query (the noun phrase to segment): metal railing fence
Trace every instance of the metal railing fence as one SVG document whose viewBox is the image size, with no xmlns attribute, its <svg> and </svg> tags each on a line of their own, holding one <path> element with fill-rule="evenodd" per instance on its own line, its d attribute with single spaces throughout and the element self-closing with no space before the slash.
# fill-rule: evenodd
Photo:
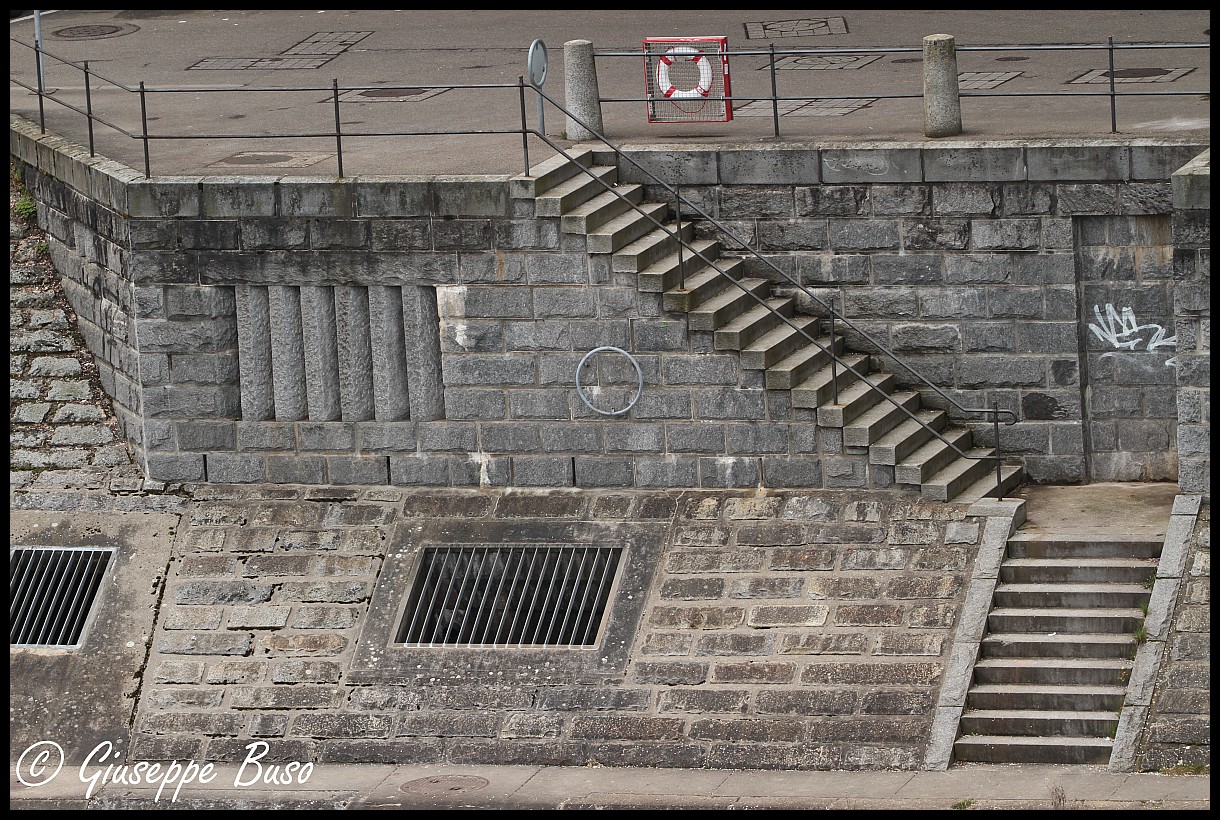
<svg viewBox="0 0 1220 820">
<path fill-rule="evenodd" d="M 1209 95 L 1210 90 L 1141 90 L 1119 91 L 1116 87 L 1115 52 L 1125 50 L 1192 49 L 1210 49 L 1210 43 L 1116 43 L 1111 35 L 1104 44 L 1024 45 L 996 46 L 956 46 L 955 52 L 1106 51 L 1108 59 L 1108 88 L 1103 91 L 1027 91 L 1020 92 L 978 91 L 959 92 L 959 98 L 986 97 L 1108 97 L 1112 133 L 1118 133 L 1117 102 L 1118 97 L 1189 96 Z M 773 43 L 767 50 L 731 50 L 723 52 L 731 67 L 733 57 L 767 56 L 771 94 L 760 96 L 734 94 L 723 96 L 707 96 L 706 101 L 754 102 L 771 101 L 774 137 L 781 137 L 779 103 L 846 100 L 920 99 L 924 93 L 859 93 L 848 96 L 823 95 L 811 96 L 778 95 L 777 58 L 793 56 L 862 55 L 923 53 L 922 47 L 905 47 L 854 49 L 834 48 L 812 49 L 777 49 Z M 595 58 L 643 58 L 640 51 L 601 51 L 593 53 Z M 649 103 L 656 99 L 647 97 L 599 97 L 599 103 Z"/>
</svg>

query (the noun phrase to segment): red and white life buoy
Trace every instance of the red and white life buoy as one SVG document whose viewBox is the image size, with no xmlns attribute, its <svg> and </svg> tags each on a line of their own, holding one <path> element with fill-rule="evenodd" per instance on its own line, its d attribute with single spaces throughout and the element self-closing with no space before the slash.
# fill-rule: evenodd
<svg viewBox="0 0 1220 820">
<path fill-rule="evenodd" d="M 668 99 L 682 99 L 706 97 L 710 94 L 713 74 L 710 62 L 699 49 L 691 46 L 675 46 L 659 57 L 657 71 L 658 88 L 662 90 L 663 96 Z M 699 69 L 699 82 L 693 89 L 678 90 L 671 81 L 669 68 L 673 63 L 671 56 L 679 54 L 695 55 L 689 58 Z"/>
</svg>

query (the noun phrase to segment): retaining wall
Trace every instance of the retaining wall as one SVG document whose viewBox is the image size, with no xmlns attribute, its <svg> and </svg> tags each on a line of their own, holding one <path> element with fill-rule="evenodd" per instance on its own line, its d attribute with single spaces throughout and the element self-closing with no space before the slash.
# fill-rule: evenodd
<svg viewBox="0 0 1220 820">
<path fill-rule="evenodd" d="M 710 333 L 688 331 L 683 315 L 662 313 L 659 295 L 637 292 L 633 275 L 611 272 L 608 256 L 587 254 L 584 236 L 561 234 L 559 218 L 538 218 L 507 177 L 326 179 L 217 177 L 144 179 L 18 122 L 12 128 L 14 155 L 24 161 L 55 261 L 126 432 L 150 478 L 183 481 L 475 486 L 690 487 L 887 487 L 893 476 L 789 403 L 786 392 L 763 390 L 760 372 L 740 370 L 734 353 L 713 351 Z M 692 150 L 628 147 L 628 154 L 683 185 L 683 192 L 760 247 L 769 261 L 838 306 L 865 330 L 970 408 L 998 404 L 1019 414 L 1020 424 L 1000 430 L 1005 451 L 1022 456 L 1033 481 L 1166 480 L 1177 476 L 1177 412 L 1169 391 L 1174 263 L 1170 174 L 1200 151 L 1195 144 L 1047 143 Z M 641 364 L 644 384 L 638 403 L 625 416 L 598 416 L 575 395 L 575 369 L 586 351 L 604 344 L 629 350 Z M 634 391 L 635 372 L 620 360 L 598 365 L 599 403 L 623 406 Z M 975 422 L 976 441 L 989 443 L 991 428 Z M 848 332 L 849 346 L 869 351 L 869 342 Z M 750 273 L 775 275 L 753 260 Z M 1141 327 L 1125 334 L 1128 314 Z"/>
</svg>

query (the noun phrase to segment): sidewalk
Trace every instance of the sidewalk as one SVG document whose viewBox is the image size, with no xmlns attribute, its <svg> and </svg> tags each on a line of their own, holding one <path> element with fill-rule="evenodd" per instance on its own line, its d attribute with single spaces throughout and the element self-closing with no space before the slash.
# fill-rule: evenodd
<svg viewBox="0 0 1220 820">
<path fill-rule="evenodd" d="M 154 804 L 157 788 L 100 784 L 88 801 L 77 769 L 65 767 L 53 783 L 30 789 L 12 780 L 9 807 L 28 809 L 141 809 L 159 807 L 206 809 L 840 809 L 857 810 L 882 809 L 926 810 L 949 809 L 1210 809 L 1210 776 L 1111 773 L 1101 766 L 1033 765 L 960 765 L 946 772 L 842 771 L 767 771 L 548 767 L 536 766 L 342 765 L 322 763 L 301 786 L 241 785 L 259 777 L 253 764 L 244 771 L 233 765 L 217 766 L 211 784 L 184 786 L 174 800 L 175 783 L 168 784 Z M 104 768 L 91 768 L 86 777 Z"/>
</svg>

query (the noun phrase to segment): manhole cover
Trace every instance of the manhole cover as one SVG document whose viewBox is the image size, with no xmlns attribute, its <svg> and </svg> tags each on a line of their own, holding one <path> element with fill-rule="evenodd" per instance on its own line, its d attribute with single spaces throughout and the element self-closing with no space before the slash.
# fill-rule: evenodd
<svg viewBox="0 0 1220 820">
<path fill-rule="evenodd" d="M 234 156 L 225 161 L 229 164 L 267 164 L 287 161 L 295 158 L 291 155 L 285 154 L 246 154 L 248 155 Z"/>
<path fill-rule="evenodd" d="M 334 154 L 322 152 L 307 152 L 241 151 L 210 164 L 212 166 L 263 166 L 293 168 L 298 167 L 307 167 L 334 158 Z"/>
<path fill-rule="evenodd" d="M 996 58 L 996 61 L 1008 62 L 1012 62 L 1025 61 L 1029 60 L 1030 58 L 1023 56 L 1006 56 L 1004 57 Z"/>
<path fill-rule="evenodd" d="M 412 96 L 422 94 L 429 90 L 420 88 L 404 88 L 400 89 L 392 88 L 382 88 L 380 89 L 366 89 L 359 92 L 359 95 L 363 97 L 383 98 Z"/>
<path fill-rule="evenodd" d="M 1135 68 L 1131 69 L 1122 69 L 1111 72 L 1105 72 L 1105 76 L 1111 76 L 1115 78 L 1137 78 L 1163 76 L 1171 73 L 1171 69 L 1155 68 Z"/>
<path fill-rule="evenodd" d="M 449 795 L 482 789 L 488 785 L 490 781 L 483 777 L 468 775 L 439 775 L 421 778 L 403 783 L 399 788 L 401 792 L 433 796 Z"/>
<path fill-rule="evenodd" d="M 923 62 L 922 58 L 900 58 L 892 61 L 893 63 L 902 64 L 919 63 Z"/>
<path fill-rule="evenodd" d="M 114 25 L 110 24 L 98 24 L 96 25 L 80 25 L 66 27 L 52 31 L 52 36 L 62 39 L 73 40 L 102 39 L 122 36 L 133 33 L 139 30 L 137 26 L 129 24 Z"/>
</svg>

